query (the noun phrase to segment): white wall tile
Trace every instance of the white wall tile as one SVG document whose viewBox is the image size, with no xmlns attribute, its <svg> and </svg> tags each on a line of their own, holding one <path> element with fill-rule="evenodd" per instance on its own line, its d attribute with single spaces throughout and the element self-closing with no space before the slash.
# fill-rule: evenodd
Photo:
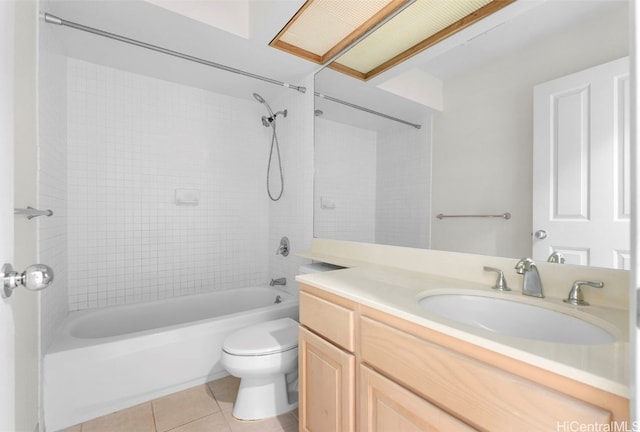
<svg viewBox="0 0 640 432">
<path fill-rule="evenodd" d="M 422 122 L 422 128 L 418 129 L 401 125 L 379 132 L 377 143 L 378 156 L 377 160 L 376 213 L 376 243 L 409 247 L 428 248 L 430 244 L 430 224 L 431 140 L 431 121 L 430 116 Z"/>
<path fill-rule="evenodd" d="M 66 131 L 67 121 L 66 115 L 67 83 L 66 58 L 61 53 L 62 49 L 51 30 L 50 26 L 41 26 L 39 40 L 40 45 L 38 83 L 39 122 L 38 151 L 39 164 L 38 179 L 38 208 L 51 209 L 55 213 L 50 217 L 41 217 L 37 219 L 39 240 L 38 249 L 38 260 L 52 267 L 55 275 L 54 282 L 48 289 L 41 291 L 41 351 L 45 351 L 52 341 L 55 330 L 68 314 L 67 275 L 67 181 L 66 177 L 67 167 Z"/>
<path fill-rule="evenodd" d="M 264 141 L 258 106 L 254 101 L 237 99 L 69 58 L 68 125 L 69 150 L 68 155 L 69 268 L 75 277 L 69 283 L 69 304 L 71 310 L 138 302 L 215 290 L 263 284 L 268 280 L 266 252 L 268 223 L 267 200 L 261 173 L 268 156 L 266 146 L 255 145 Z M 175 189 L 191 189 L 199 191 L 199 205 L 176 205 Z"/>
<path fill-rule="evenodd" d="M 278 119 L 277 129 L 282 155 L 285 186 L 282 198 L 275 202 L 269 200 L 269 234 L 266 252 L 269 264 L 269 278 L 286 277 L 288 282 L 285 289 L 296 296 L 298 292 L 298 284 L 295 280 L 300 265 L 309 261 L 296 256 L 297 252 L 310 251 L 313 234 L 313 155 L 314 105 L 313 76 L 309 76 L 301 82 L 308 90 L 303 94 L 289 89 L 269 105 L 277 110 L 288 109 L 288 117 Z M 275 254 L 282 236 L 288 236 L 292 249 L 287 257 Z M 267 145 L 269 137 L 267 133 L 261 140 Z M 262 161 L 266 165 L 267 157 Z M 263 186 L 263 193 L 266 198 L 266 193 Z"/>
<path fill-rule="evenodd" d="M 316 172 L 314 183 L 315 192 L 314 203 L 314 234 L 321 238 L 367 242 L 374 242 L 376 234 L 376 174 L 377 152 L 377 132 L 321 118 L 316 118 L 314 157 Z M 322 202 L 329 203 L 331 208 L 323 208 Z"/>
<path fill-rule="evenodd" d="M 317 117 L 315 133 L 314 234 L 320 238 L 355 241 L 424 248 L 429 246 L 430 234 L 429 213 L 430 209 L 431 131 L 431 116 L 427 115 L 420 130 L 403 125 L 373 130 L 364 129 Z M 323 200 L 328 201 L 335 208 L 323 208 Z"/>
</svg>

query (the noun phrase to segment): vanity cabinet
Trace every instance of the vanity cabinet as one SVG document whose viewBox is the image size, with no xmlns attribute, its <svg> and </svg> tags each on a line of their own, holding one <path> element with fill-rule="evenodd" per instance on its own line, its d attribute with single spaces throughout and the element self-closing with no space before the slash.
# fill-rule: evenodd
<svg viewBox="0 0 640 432">
<path fill-rule="evenodd" d="M 302 285 L 300 303 L 300 430 L 305 432 L 348 431 L 372 432 L 455 431 L 481 430 L 492 431 L 513 430 L 528 431 L 570 430 L 571 425 L 600 425 L 629 420 L 629 400 L 622 397 L 489 350 L 310 286 Z"/>
<path fill-rule="evenodd" d="M 414 432 L 433 431 L 462 432 L 473 431 L 474 429 L 432 404 L 368 367 L 364 365 L 359 365 L 359 393 L 360 397 L 359 410 L 359 430 L 370 432 Z"/>
<path fill-rule="evenodd" d="M 355 355 L 353 354 L 355 342 L 354 328 L 355 322 L 353 304 L 334 297 L 333 302 L 304 292 L 300 292 L 300 321 L 302 325 L 299 335 L 299 409 L 300 431 L 307 432 L 322 432 L 326 431 L 347 432 L 355 431 Z"/>
<path fill-rule="evenodd" d="M 350 432 L 354 430 L 355 418 L 354 414 L 355 402 L 355 356 L 344 351 L 307 330 L 301 327 L 299 346 L 299 389 L 300 407 L 299 414 L 301 431 L 309 432 L 322 431 Z"/>
</svg>

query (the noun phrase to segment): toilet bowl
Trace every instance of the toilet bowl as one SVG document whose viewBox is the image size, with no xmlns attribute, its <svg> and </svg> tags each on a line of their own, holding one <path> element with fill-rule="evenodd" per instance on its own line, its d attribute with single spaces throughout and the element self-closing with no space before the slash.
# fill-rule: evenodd
<svg viewBox="0 0 640 432">
<path fill-rule="evenodd" d="M 241 379 L 240 385 L 232 413 L 235 418 L 243 420 L 257 420 L 277 416 L 298 407 L 297 386 L 298 344 L 298 323 L 290 318 L 283 318 L 246 327 L 229 335 L 223 343 L 222 364 L 229 373 Z"/>
</svg>

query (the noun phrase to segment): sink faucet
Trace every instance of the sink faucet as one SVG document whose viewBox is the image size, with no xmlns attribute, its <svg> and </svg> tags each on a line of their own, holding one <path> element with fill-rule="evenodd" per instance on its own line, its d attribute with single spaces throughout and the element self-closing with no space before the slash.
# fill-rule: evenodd
<svg viewBox="0 0 640 432">
<path fill-rule="evenodd" d="M 522 294 L 542 298 L 544 297 L 540 276 L 535 262 L 529 258 L 523 258 L 518 261 L 515 267 L 516 273 L 524 276 L 523 279 L 523 283 Z"/>
<path fill-rule="evenodd" d="M 281 285 L 286 285 L 286 281 L 287 282 L 285 277 L 280 277 L 282 278 L 272 279 L 271 278 L 270 286 Z"/>
</svg>

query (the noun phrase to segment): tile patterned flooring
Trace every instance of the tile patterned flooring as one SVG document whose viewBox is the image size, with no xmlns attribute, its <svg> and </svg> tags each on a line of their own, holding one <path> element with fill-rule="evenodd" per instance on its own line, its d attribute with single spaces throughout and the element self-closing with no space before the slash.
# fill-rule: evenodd
<svg viewBox="0 0 640 432">
<path fill-rule="evenodd" d="M 227 377 L 160 398 L 68 428 L 66 432 L 261 432 L 298 432 L 297 410 L 280 416 L 259 421 L 240 421 L 232 417 L 231 413 L 240 380 L 231 376 Z"/>
</svg>

